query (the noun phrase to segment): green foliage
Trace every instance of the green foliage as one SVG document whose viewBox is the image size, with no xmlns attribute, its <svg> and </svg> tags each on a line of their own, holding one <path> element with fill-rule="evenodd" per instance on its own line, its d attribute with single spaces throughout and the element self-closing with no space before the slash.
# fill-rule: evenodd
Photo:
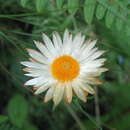
<svg viewBox="0 0 130 130">
<path fill-rule="evenodd" d="M 98 3 L 96 10 L 96 16 L 98 20 L 100 20 L 104 17 L 106 9 L 103 5 L 99 4 Z"/>
<path fill-rule="evenodd" d="M 36 9 L 38 13 L 43 13 L 44 12 L 47 5 L 47 1 L 49 0 L 36 0 Z"/>
<path fill-rule="evenodd" d="M 79 0 L 68 0 L 68 9 L 69 13 L 75 13 L 77 11 L 79 3 Z"/>
<path fill-rule="evenodd" d="M 38 130 L 33 124 L 26 122 L 23 127 L 22 130 Z"/>
<path fill-rule="evenodd" d="M 91 24 L 94 16 L 95 7 L 96 5 L 96 1 L 94 0 L 85 0 L 84 9 L 84 13 L 85 21 L 89 24 Z"/>
<path fill-rule="evenodd" d="M 95 129 L 104 130 L 129 130 L 130 128 L 129 122 L 130 122 L 130 82 L 130 15 L 129 11 L 130 7 L 130 2 L 127 0 L 33 0 L 0 0 L 1 7 L 0 10 L 0 79 L 0 87 L 0 130 L 44 130 L 42 129 L 51 130 L 97 130 Z M 95 96 L 89 95 L 87 103 L 83 103 L 74 96 L 73 101 L 71 104 L 67 105 L 62 102 L 58 107 L 53 110 L 52 101 L 46 104 L 42 102 L 44 94 L 40 96 L 33 95 L 30 87 L 25 88 L 24 83 L 28 79 L 23 74 L 20 62 L 29 59 L 25 49 L 26 48 L 35 48 L 33 41 L 34 40 L 42 41 L 42 33 L 46 33 L 50 37 L 52 37 L 52 31 L 58 31 L 63 36 L 64 31 L 67 27 L 72 34 L 80 32 L 86 36 L 86 39 L 98 39 L 97 47 L 102 50 L 107 50 L 103 57 L 107 59 L 105 66 L 110 70 L 102 75 L 101 75 L 100 79 L 104 83 L 98 87 L 98 102 L 100 113 L 99 117 L 95 114 L 97 106 L 96 107 Z"/>
<path fill-rule="evenodd" d="M 113 1 L 101 0 L 97 0 L 97 2 L 92 0 L 85 0 L 84 5 L 84 16 L 85 20 L 88 24 L 92 23 L 94 15 L 95 14 L 98 20 L 101 20 L 104 16 L 105 18 L 105 23 L 108 28 L 114 27 L 112 26 L 115 20 L 116 22 L 116 28 L 120 31 L 122 28 L 123 24 L 129 25 L 128 26 L 129 30 L 130 29 L 130 25 L 127 19 L 129 18 L 127 18 L 128 16 L 128 12 L 127 8 L 128 2 L 126 1 L 121 1 L 117 0 Z M 95 6 L 96 3 L 96 8 Z M 128 32 L 129 34 L 129 31 Z"/>
<path fill-rule="evenodd" d="M 28 0 L 21 0 L 20 3 L 21 1 L 21 6 L 26 7 L 28 2 L 30 1 Z"/>
<path fill-rule="evenodd" d="M 111 27 L 114 21 L 115 16 L 111 11 L 107 11 L 105 19 L 106 26 L 109 28 Z M 117 3 L 110 5 L 110 9 L 114 11 L 118 10 L 117 9 Z"/>
<path fill-rule="evenodd" d="M 65 0 L 56 0 L 56 4 L 58 9 L 61 9 L 63 5 L 64 1 Z"/>
<path fill-rule="evenodd" d="M 0 124 L 8 120 L 8 116 L 2 115 L 0 115 Z"/>
<path fill-rule="evenodd" d="M 12 123 L 19 128 L 21 128 L 23 125 L 27 117 L 28 110 L 28 106 L 26 101 L 21 95 L 17 95 L 13 97 L 10 101 L 8 107 L 8 111 L 9 117 Z"/>
</svg>

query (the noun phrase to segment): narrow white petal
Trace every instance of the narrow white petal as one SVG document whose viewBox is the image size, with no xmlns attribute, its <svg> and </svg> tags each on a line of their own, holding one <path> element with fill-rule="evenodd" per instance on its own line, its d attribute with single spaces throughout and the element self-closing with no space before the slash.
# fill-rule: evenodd
<svg viewBox="0 0 130 130">
<path fill-rule="evenodd" d="M 92 68 L 96 68 L 102 66 L 106 60 L 105 58 L 98 59 L 94 60 L 91 60 L 89 57 L 88 59 L 81 61 L 80 62 L 81 68 L 88 69 Z"/>
<path fill-rule="evenodd" d="M 36 78 L 29 80 L 25 82 L 25 85 L 36 85 L 41 79 L 42 81 L 42 77 L 37 77 L 39 78 Z"/>
<path fill-rule="evenodd" d="M 72 44 L 72 35 L 71 35 L 66 39 L 66 43 L 65 41 L 62 48 L 62 53 L 67 55 L 71 55 L 73 47 Z"/>
<path fill-rule="evenodd" d="M 47 67 L 44 69 L 31 69 L 26 72 L 29 72 L 29 74 L 24 74 L 27 76 L 38 77 L 42 76 L 46 77 L 44 76 L 49 76 L 50 75 L 49 70 Z"/>
<path fill-rule="evenodd" d="M 103 72 L 108 71 L 108 69 L 106 68 L 98 68 L 98 72 L 102 73 Z"/>
<path fill-rule="evenodd" d="M 37 75 L 31 74 L 23 74 L 30 77 L 39 77 L 39 75 L 35 74 Z"/>
<path fill-rule="evenodd" d="M 89 62 L 85 64 L 80 67 L 80 68 L 88 71 L 87 69 L 96 68 L 100 67 L 104 64 L 102 63 L 93 64 L 96 62 L 91 63 L 91 61 L 89 64 Z"/>
<path fill-rule="evenodd" d="M 86 53 L 84 54 L 85 47 L 86 49 L 88 45 L 88 40 L 83 42 L 81 47 L 79 47 L 81 48 L 77 50 L 79 50 L 77 54 L 78 57 L 83 58 L 85 57 L 82 55 L 86 55 Z M 85 38 L 84 37 L 84 39 L 85 39 Z"/>
<path fill-rule="evenodd" d="M 43 41 L 44 41 L 46 45 L 50 44 L 52 48 L 54 47 L 51 40 L 50 39 L 47 35 L 43 33 Z"/>
<path fill-rule="evenodd" d="M 72 85 L 73 89 L 75 93 L 82 101 L 86 102 L 86 97 L 82 89 L 75 83 L 73 84 Z"/>
<path fill-rule="evenodd" d="M 40 50 L 42 54 L 48 58 L 52 57 L 51 56 L 51 54 L 48 50 L 43 44 L 43 43 L 36 41 L 34 41 L 35 44 L 38 49 Z"/>
<path fill-rule="evenodd" d="M 99 49 L 97 48 L 95 48 L 90 51 L 89 52 L 83 51 L 80 56 L 79 59 L 80 62 L 85 62 L 89 61 L 91 56 Z"/>
<path fill-rule="evenodd" d="M 36 90 L 34 94 L 38 95 L 39 94 L 47 90 L 50 86 L 50 84 L 46 83 L 48 84 L 45 84 L 40 87 Z"/>
<path fill-rule="evenodd" d="M 60 47 L 62 46 L 62 41 L 60 36 L 58 32 L 54 32 L 54 34 Z"/>
<path fill-rule="evenodd" d="M 75 46 L 79 44 L 80 41 L 81 43 L 81 33 L 78 33 L 74 38 L 73 42 L 73 46 L 74 44 Z"/>
<path fill-rule="evenodd" d="M 37 87 L 40 86 L 44 84 L 49 83 L 49 79 L 51 83 L 51 79 L 48 78 L 50 77 L 42 77 L 42 79 L 34 85 Z"/>
<path fill-rule="evenodd" d="M 104 51 L 98 51 L 94 53 L 90 58 L 92 60 L 93 60 L 99 57 L 104 53 L 106 52 Z"/>
<path fill-rule="evenodd" d="M 105 64 L 103 63 L 107 60 L 104 58 L 99 58 L 101 59 L 97 59 L 91 60 L 92 59 L 87 59 L 80 63 L 83 65 L 86 64 Z"/>
<path fill-rule="evenodd" d="M 57 56 L 58 55 L 54 46 L 52 42 L 47 35 L 43 34 L 43 40 L 46 44 L 47 49 L 48 49 L 52 56 Z"/>
<path fill-rule="evenodd" d="M 63 42 L 63 44 L 66 44 L 68 40 L 69 36 L 69 33 L 67 29 L 66 29 L 64 33 Z"/>
<path fill-rule="evenodd" d="M 84 51 L 89 52 L 93 47 L 94 49 L 95 43 L 96 45 L 97 40 L 93 40 L 95 41 L 90 42 L 84 50 Z"/>
<path fill-rule="evenodd" d="M 55 86 L 51 86 L 47 92 L 44 99 L 44 102 L 47 102 L 52 99 L 55 89 Z"/>
<path fill-rule="evenodd" d="M 78 38 L 76 45 L 77 43 L 77 47 L 81 49 L 82 44 L 83 45 L 85 38 L 84 34 L 83 36 L 80 36 L 79 39 Z"/>
<path fill-rule="evenodd" d="M 28 52 L 31 57 L 40 62 L 44 64 L 48 64 L 49 63 L 47 58 L 46 58 L 40 53 L 32 49 L 27 49 Z"/>
<path fill-rule="evenodd" d="M 62 86 L 59 84 L 58 84 L 55 89 L 54 95 L 53 96 L 53 100 L 56 107 L 60 102 L 62 99 L 64 92 L 64 86 Z"/>
<path fill-rule="evenodd" d="M 66 84 L 65 87 L 65 99 L 67 103 L 70 103 L 72 99 L 72 94 L 73 96 L 72 91 L 72 86 L 70 84 Z"/>
<path fill-rule="evenodd" d="M 53 34 L 53 40 L 54 46 L 56 50 L 56 51 L 58 54 L 59 56 L 61 53 L 61 49 L 62 45 L 60 39 L 59 41 L 58 35 L 55 31 Z"/>
<path fill-rule="evenodd" d="M 31 68 L 40 69 L 44 69 L 42 70 L 46 69 L 46 66 L 39 63 L 33 62 L 25 61 L 20 63 L 23 65 Z"/>
<path fill-rule="evenodd" d="M 80 85 L 81 88 L 91 94 L 94 94 L 95 92 L 93 88 L 87 84 L 84 84 Z"/>
</svg>

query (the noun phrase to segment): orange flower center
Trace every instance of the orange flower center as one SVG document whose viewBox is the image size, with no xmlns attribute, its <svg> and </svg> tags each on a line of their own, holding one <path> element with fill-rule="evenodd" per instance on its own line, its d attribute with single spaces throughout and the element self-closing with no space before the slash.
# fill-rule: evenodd
<svg viewBox="0 0 130 130">
<path fill-rule="evenodd" d="M 65 56 L 61 56 L 57 58 L 52 62 L 51 66 L 50 70 L 51 68 L 51 73 L 53 77 L 61 82 L 65 82 L 73 80 L 79 73 L 80 68 L 79 64 L 75 59 L 70 56 L 64 55 Z"/>
</svg>

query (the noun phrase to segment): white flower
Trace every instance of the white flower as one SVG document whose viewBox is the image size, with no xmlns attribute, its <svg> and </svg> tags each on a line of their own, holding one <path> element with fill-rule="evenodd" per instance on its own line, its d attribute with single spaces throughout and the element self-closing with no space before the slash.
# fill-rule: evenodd
<svg viewBox="0 0 130 130">
<path fill-rule="evenodd" d="M 36 46 L 39 50 L 40 52 L 36 51 L 32 49 L 27 49 L 28 52 L 31 57 L 28 61 L 22 62 L 20 63 L 28 68 L 26 68 L 22 69 L 28 73 L 24 75 L 32 77 L 34 78 L 30 80 L 25 83 L 25 85 L 30 85 L 34 87 L 35 89 L 35 94 L 40 94 L 45 91 L 47 90 L 47 92 L 45 96 L 44 101 L 47 102 L 51 99 L 53 99 L 55 106 L 59 104 L 63 97 L 66 103 L 70 103 L 72 101 L 72 97 L 74 94 L 78 96 L 82 101 L 86 102 L 86 96 L 89 94 L 87 93 L 94 94 L 94 90 L 91 86 L 91 85 L 100 84 L 100 81 L 95 78 L 108 69 L 104 68 L 100 68 L 104 63 L 106 59 L 102 58 L 98 59 L 104 52 L 105 51 L 99 51 L 98 48 L 94 47 L 96 43 L 96 40 L 92 41 L 85 41 L 85 37 L 80 34 L 82 33 L 78 33 L 73 39 L 72 34 L 69 34 L 68 30 L 66 30 L 63 37 L 63 41 L 62 42 L 61 38 L 57 32 L 54 32 L 53 35 L 52 41 L 49 39 L 47 35 L 43 34 L 43 40 L 45 44 L 42 43 L 37 41 L 34 41 Z"/>
</svg>

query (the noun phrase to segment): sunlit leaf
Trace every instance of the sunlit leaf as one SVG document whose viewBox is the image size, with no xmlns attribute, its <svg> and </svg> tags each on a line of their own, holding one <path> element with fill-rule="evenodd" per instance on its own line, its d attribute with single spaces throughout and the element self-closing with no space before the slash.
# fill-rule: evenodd
<svg viewBox="0 0 130 130">
<path fill-rule="evenodd" d="M 103 5 L 99 4 L 98 3 L 96 10 L 96 16 L 98 20 L 99 18 L 99 20 L 103 18 L 105 14 L 106 9 Z"/>
<path fill-rule="evenodd" d="M 85 21 L 89 24 L 91 24 L 94 16 L 95 7 L 96 5 L 96 1 L 94 0 L 85 0 L 84 7 L 84 15 Z"/>
<path fill-rule="evenodd" d="M 64 1 L 65 0 L 56 0 L 56 4 L 58 9 L 61 9 L 63 5 Z"/>
<path fill-rule="evenodd" d="M 110 28 L 112 25 L 115 19 L 115 15 L 117 11 L 118 7 L 116 4 L 112 4 L 111 6 L 110 4 L 110 10 L 107 10 L 107 12 L 105 18 L 105 23 L 108 28 Z"/>
<path fill-rule="evenodd" d="M 79 0 L 68 0 L 68 9 L 69 13 L 75 13 L 79 7 Z"/>
<path fill-rule="evenodd" d="M 122 18 L 118 17 L 116 19 L 116 26 L 119 31 L 122 29 L 124 22 L 123 18 L 126 19 L 126 14 L 127 16 L 126 10 L 122 8 L 118 8 L 118 12 L 120 13 L 121 17 Z"/>
<path fill-rule="evenodd" d="M 46 5 L 47 5 L 47 0 L 36 0 L 36 9 L 38 13 L 43 13 Z"/>
</svg>

